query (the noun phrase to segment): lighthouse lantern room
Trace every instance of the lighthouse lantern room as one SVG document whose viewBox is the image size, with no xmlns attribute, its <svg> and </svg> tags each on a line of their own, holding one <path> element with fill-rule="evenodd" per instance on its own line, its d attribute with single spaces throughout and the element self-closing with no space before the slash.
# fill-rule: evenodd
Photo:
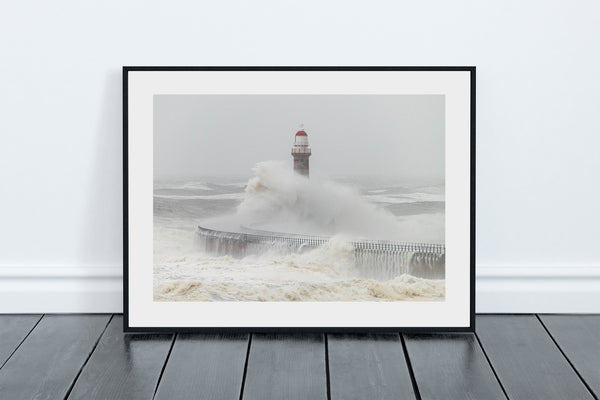
<svg viewBox="0 0 600 400">
<path fill-rule="evenodd" d="M 307 134 L 303 128 L 303 125 L 300 125 L 300 130 L 296 133 L 293 147 L 291 153 L 294 159 L 293 163 L 294 171 L 300 174 L 309 177 L 309 158 L 311 155 L 311 149 L 309 145 L 308 138 Z"/>
</svg>

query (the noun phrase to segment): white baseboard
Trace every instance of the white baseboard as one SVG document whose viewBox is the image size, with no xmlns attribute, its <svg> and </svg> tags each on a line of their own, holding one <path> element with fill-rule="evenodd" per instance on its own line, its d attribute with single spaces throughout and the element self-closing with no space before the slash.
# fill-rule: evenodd
<svg viewBox="0 0 600 400">
<path fill-rule="evenodd" d="M 478 313 L 600 313 L 600 267 L 490 267 L 486 266 L 477 268 L 476 301 L 476 309 Z M 122 268 L 117 266 L 111 267 L 44 267 L 0 267 L 0 313 L 122 313 Z"/>
<path fill-rule="evenodd" d="M 600 267 L 573 267 L 569 266 L 551 267 L 510 267 L 506 266 L 494 267 L 477 267 L 476 295 L 476 312 L 481 313 L 600 313 Z"/>
<path fill-rule="evenodd" d="M 0 267 L 0 313 L 122 313 L 122 267 L 59 267 L 45 266 L 43 267 Z"/>
</svg>

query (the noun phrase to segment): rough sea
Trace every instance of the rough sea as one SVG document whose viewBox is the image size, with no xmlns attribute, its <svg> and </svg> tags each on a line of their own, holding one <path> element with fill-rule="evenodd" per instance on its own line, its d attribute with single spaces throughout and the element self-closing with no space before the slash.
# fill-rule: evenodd
<svg viewBox="0 0 600 400">
<path fill-rule="evenodd" d="M 263 162 L 256 165 L 251 177 L 226 178 L 202 177 L 154 181 L 154 301 L 443 301 L 445 297 L 445 280 L 422 279 L 405 274 L 383 281 L 365 278 L 354 264 L 354 251 L 348 240 L 373 239 L 426 243 L 444 243 L 444 184 L 428 182 L 410 182 L 376 178 L 339 178 L 324 180 L 302 177 L 292 172 L 289 163 Z M 272 231 L 330 236 L 331 240 L 319 248 L 299 254 L 264 253 L 239 259 L 229 256 L 215 256 L 204 253 L 193 244 L 196 226 L 235 232 L 242 225 Z"/>
</svg>

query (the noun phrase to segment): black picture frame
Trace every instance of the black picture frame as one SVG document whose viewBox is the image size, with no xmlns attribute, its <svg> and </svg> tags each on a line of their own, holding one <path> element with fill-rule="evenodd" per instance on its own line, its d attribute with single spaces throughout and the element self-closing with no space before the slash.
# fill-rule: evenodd
<svg viewBox="0 0 600 400">
<path fill-rule="evenodd" d="M 123 154 L 123 306 L 124 332 L 131 333 L 245 333 L 264 332 L 268 333 L 291 332 L 343 333 L 350 332 L 390 332 L 423 333 L 458 332 L 473 332 L 475 328 L 475 285 L 476 215 L 476 171 L 475 167 L 476 155 L 476 66 L 470 66 L 124 66 L 122 70 L 123 130 L 122 140 Z M 470 151 L 470 214 L 469 285 L 470 291 L 469 312 L 470 326 L 410 327 L 263 327 L 185 327 L 179 326 L 161 327 L 134 327 L 130 326 L 129 291 L 130 280 L 129 269 L 129 119 L 129 74 L 136 71 L 302 71 L 461 71 L 470 73 Z"/>
</svg>

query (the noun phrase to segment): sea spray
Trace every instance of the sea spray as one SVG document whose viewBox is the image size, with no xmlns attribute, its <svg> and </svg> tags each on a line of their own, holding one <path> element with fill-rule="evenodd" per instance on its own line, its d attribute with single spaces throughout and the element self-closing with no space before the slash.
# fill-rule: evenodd
<svg viewBox="0 0 600 400">
<path fill-rule="evenodd" d="M 365 200 L 355 188 L 330 182 L 322 182 L 296 174 L 285 163 L 272 161 L 258 163 L 253 170 L 255 176 L 249 180 L 242 203 L 238 206 L 236 217 L 244 224 L 276 231 L 317 235 L 328 235 L 343 234 L 348 236 L 378 239 L 393 239 L 401 235 L 401 227 L 393 214 Z"/>
<path fill-rule="evenodd" d="M 288 255 L 277 260 L 284 263 L 294 268 L 304 269 L 323 274 L 329 279 L 339 279 L 351 277 L 359 277 L 360 273 L 356 267 L 355 260 L 355 254 L 353 245 L 343 235 L 338 235 L 331 238 L 324 244 L 312 250 L 301 253 Z"/>
</svg>

